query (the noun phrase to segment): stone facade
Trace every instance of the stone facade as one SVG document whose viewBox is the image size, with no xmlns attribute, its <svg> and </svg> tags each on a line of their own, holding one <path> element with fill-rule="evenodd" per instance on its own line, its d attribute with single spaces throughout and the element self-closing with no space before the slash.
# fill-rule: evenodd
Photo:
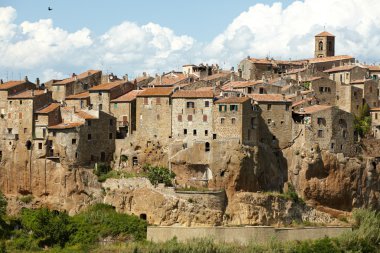
<svg viewBox="0 0 380 253">
<path fill-rule="evenodd" d="M 316 35 L 315 38 L 315 58 L 329 57 L 335 55 L 335 36 L 332 34 L 327 32 L 323 32 L 321 33 Z"/>
<path fill-rule="evenodd" d="M 258 94 L 249 95 L 259 107 L 261 112 L 259 120 L 259 127 L 260 131 L 259 140 L 260 142 L 265 143 L 274 147 L 275 148 L 283 148 L 288 145 L 292 138 L 292 120 L 291 101 L 286 100 L 283 95 L 277 94 L 270 95 Z"/>
<path fill-rule="evenodd" d="M 380 139 L 380 108 L 372 108 L 370 112 L 371 120 L 371 126 L 372 136 L 377 139 Z"/>
<path fill-rule="evenodd" d="M 304 85 L 308 85 L 307 89 L 313 90 L 316 98 L 320 104 L 335 105 L 336 101 L 336 83 L 333 81 L 327 78 L 323 77 L 317 77 L 311 79 L 306 82 L 304 82 Z"/>
<path fill-rule="evenodd" d="M 213 117 L 213 99 L 214 95 L 212 91 L 190 91 L 182 90 L 184 91 L 179 91 L 173 94 L 172 99 L 172 136 L 174 140 L 181 140 L 188 145 L 192 145 L 193 142 L 205 142 L 211 140 L 213 131 L 212 127 Z"/>
<path fill-rule="evenodd" d="M 303 147 L 313 149 L 316 144 L 318 144 L 319 148 L 323 150 L 327 150 L 334 153 L 342 153 L 346 155 L 351 155 L 354 151 L 354 119 L 353 115 L 342 110 L 337 107 L 322 105 L 313 105 L 315 106 L 308 107 L 303 110 L 296 112 L 294 118 L 295 123 L 294 128 L 296 129 L 298 141 L 303 144 Z"/>
<path fill-rule="evenodd" d="M 340 109 L 353 114 L 357 115 L 359 111 L 360 107 L 363 103 L 363 89 L 356 87 L 352 85 L 337 85 L 337 93 L 336 104 Z"/>
<path fill-rule="evenodd" d="M 367 68 L 355 65 L 343 65 L 345 66 L 340 66 L 329 69 L 323 72 L 329 74 L 330 79 L 337 82 L 339 84 L 349 84 L 358 80 L 363 80 L 367 77 L 369 76 L 369 72 Z"/>
<path fill-rule="evenodd" d="M 213 139 L 222 140 L 235 140 L 244 145 L 257 145 L 258 131 L 258 120 L 259 114 L 256 108 L 251 104 L 251 100 L 247 97 L 233 97 L 217 100 L 213 109 L 213 124 L 214 132 Z"/>
</svg>

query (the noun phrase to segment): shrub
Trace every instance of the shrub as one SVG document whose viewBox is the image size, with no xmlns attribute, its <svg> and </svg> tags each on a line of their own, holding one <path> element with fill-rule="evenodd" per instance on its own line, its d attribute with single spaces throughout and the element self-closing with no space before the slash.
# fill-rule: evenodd
<svg viewBox="0 0 380 253">
<path fill-rule="evenodd" d="M 29 194 L 30 195 L 21 196 L 19 199 L 20 201 L 26 204 L 30 203 L 33 199 L 33 195 Z"/>
<path fill-rule="evenodd" d="M 104 176 L 112 170 L 110 166 L 108 164 L 102 163 L 98 163 L 95 168 L 94 173 L 97 177 L 98 175 L 98 181 L 100 182 L 104 182 L 107 178 L 108 177 Z"/>
<path fill-rule="evenodd" d="M 147 174 L 147 176 L 151 183 L 156 186 L 157 185 L 160 183 L 164 183 L 166 187 L 167 186 L 173 186 L 172 181 L 175 177 L 175 173 L 171 171 L 164 167 L 157 167 L 148 165 L 144 165 L 144 170 Z"/>
</svg>

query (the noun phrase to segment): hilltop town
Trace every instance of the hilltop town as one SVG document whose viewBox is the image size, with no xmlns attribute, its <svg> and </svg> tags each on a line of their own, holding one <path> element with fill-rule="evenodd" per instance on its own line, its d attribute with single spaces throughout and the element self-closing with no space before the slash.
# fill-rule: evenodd
<svg viewBox="0 0 380 253">
<path fill-rule="evenodd" d="M 380 67 L 363 64 L 350 55 L 335 55 L 335 36 L 325 31 L 315 36 L 314 58 L 286 61 L 269 58 L 260 59 L 249 56 L 241 60 L 237 67 L 229 70 L 222 69 L 216 64 L 184 65 L 181 72 L 174 71 L 153 75 L 145 73 L 135 79 L 104 73 L 100 70 L 91 70 L 60 80 L 51 80 L 42 84 L 38 79 L 33 83 L 29 79 L 0 82 L 0 189 L 11 201 L 10 208 L 15 212 L 25 205 L 37 206 L 46 205 L 54 209 L 76 213 L 90 203 L 101 201 L 115 206 L 118 211 L 136 214 L 154 224 L 168 225 L 221 224 L 255 224 L 266 225 L 281 222 L 289 222 L 287 215 L 301 217 L 305 210 L 297 211 L 281 202 L 277 208 L 271 204 L 279 200 L 271 196 L 265 200 L 264 192 L 285 192 L 292 188 L 313 208 L 314 218 L 332 221 L 321 213 L 336 214 L 349 212 L 356 207 L 380 207 L 379 174 L 377 142 L 380 138 Z M 147 164 L 166 167 L 175 173 L 174 189 L 153 185 L 139 176 Z M 104 163 L 116 171 L 122 171 L 138 176 L 133 183 L 125 178 L 109 179 L 102 184 L 97 181 L 93 170 Z M 200 189 L 209 194 L 186 196 L 186 189 Z M 20 196 L 28 196 L 35 198 L 29 203 L 20 203 Z"/>
</svg>

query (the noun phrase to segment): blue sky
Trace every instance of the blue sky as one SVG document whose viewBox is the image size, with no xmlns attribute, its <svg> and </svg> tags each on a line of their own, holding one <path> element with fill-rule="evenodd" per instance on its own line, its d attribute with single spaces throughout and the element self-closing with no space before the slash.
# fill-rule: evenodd
<svg viewBox="0 0 380 253">
<path fill-rule="evenodd" d="M 271 0 L 264 1 L 252 0 L 235 0 L 231 1 L 223 0 L 196 0 L 190 1 L 186 5 L 184 1 L 172 0 L 146 0 L 142 1 L 114 0 L 17 0 L 0 0 L 0 6 L 13 6 L 17 11 L 17 17 L 16 22 L 21 22 L 25 20 L 36 21 L 49 18 L 53 19 L 55 25 L 72 32 L 86 26 L 91 29 L 95 35 L 99 35 L 105 32 L 111 27 L 120 23 L 126 20 L 135 22 L 141 25 L 151 22 L 159 24 L 162 26 L 169 27 L 178 34 L 186 34 L 201 41 L 209 41 L 225 29 L 230 22 L 241 13 L 257 3 L 271 4 L 277 1 Z M 285 6 L 294 1 L 286 0 L 282 2 Z M 47 11 L 48 6 L 52 7 L 53 11 Z"/>
<path fill-rule="evenodd" d="M 216 63 L 226 69 L 236 65 L 247 56 L 259 58 L 270 56 L 279 59 L 303 59 L 313 57 L 314 43 L 314 35 L 326 29 L 336 35 L 336 53 L 351 55 L 368 64 L 380 63 L 380 21 L 378 14 L 380 7 L 380 0 L 324 0 L 276 1 L 250 0 L 218 1 L 214 0 L 204 1 L 194 0 L 189 2 L 169 0 L 130 1 L 70 0 L 0 0 L 0 78 L 7 80 L 14 79 L 27 75 L 33 79 L 38 76 L 43 81 L 53 78 L 62 78 L 91 69 L 99 69 L 121 75 L 128 74 L 133 77 L 147 72 L 152 75 L 173 70 L 180 70 L 183 64 Z M 54 9 L 50 12 L 46 9 L 50 6 Z"/>
</svg>

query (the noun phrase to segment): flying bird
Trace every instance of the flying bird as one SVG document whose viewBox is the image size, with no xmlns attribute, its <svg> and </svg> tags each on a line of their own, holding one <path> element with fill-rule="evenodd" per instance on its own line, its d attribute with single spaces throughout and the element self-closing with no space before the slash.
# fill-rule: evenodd
<svg viewBox="0 0 380 253">
<path fill-rule="evenodd" d="M 48 11 L 52 11 L 53 9 L 50 7 L 48 7 Z"/>
</svg>

